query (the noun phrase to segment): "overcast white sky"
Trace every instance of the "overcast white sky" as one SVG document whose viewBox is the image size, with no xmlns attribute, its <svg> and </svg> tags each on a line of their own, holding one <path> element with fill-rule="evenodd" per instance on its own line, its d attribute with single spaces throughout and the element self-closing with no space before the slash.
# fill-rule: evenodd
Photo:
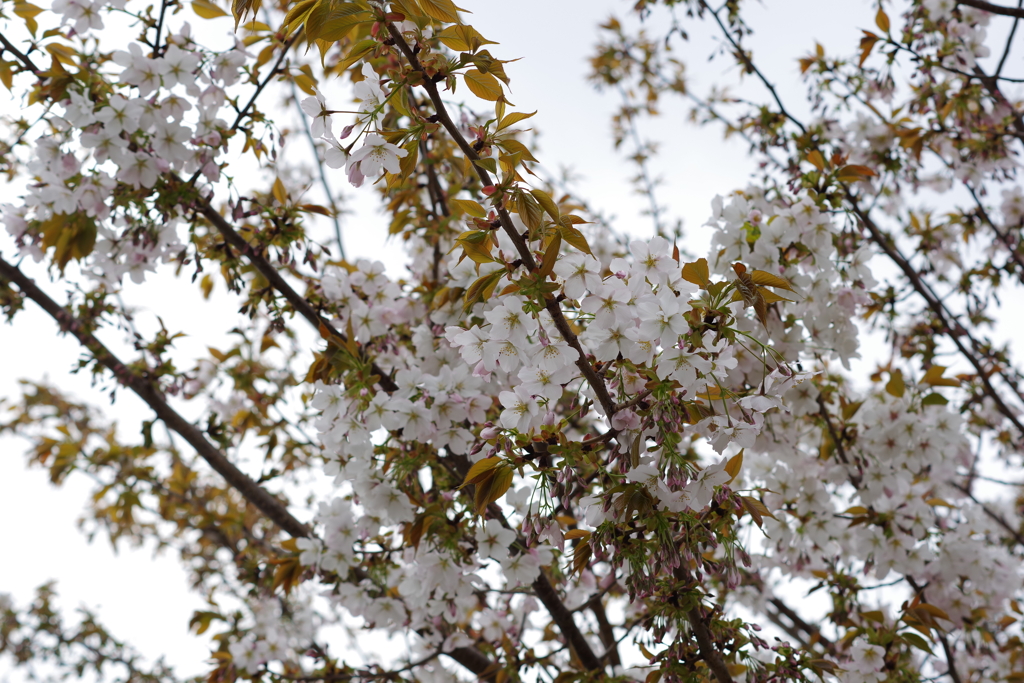
<svg viewBox="0 0 1024 683">
<path fill-rule="evenodd" d="M 25 469 L 22 443 L 0 438 L 0 590 L 12 593 L 18 604 L 26 604 L 37 585 L 54 578 L 66 612 L 84 604 L 95 609 L 112 633 L 133 643 L 148 657 L 163 655 L 185 676 L 206 671 L 207 643 L 187 634 L 187 621 L 202 600 L 186 591 L 185 575 L 172 557 L 153 557 L 150 550 L 123 549 L 116 557 L 102 537 L 90 546 L 74 526 L 87 501 L 89 482 L 75 475 L 59 490 L 49 485 L 45 472 Z M 639 214 L 646 204 L 627 182 L 635 169 L 611 148 L 609 117 L 619 103 L 614 93 L 598 94 L 586 80 L 589 55 L 597 37 L 597 25 L 613 14 L 623 17 L 633 2 L 605 0 L 518 0 L 514 3 L 464 0 L 458 3 L 474 13 L 466 19 L 486 37 L 499 43 L 491 52 L 502 58 L 524 58 L 507 66 L 516 109 L 540 112 L 531 121 L 541 134 L 539 157 L 550 170 L 571 167 L 580 177 L 579 192 L 605 213 L 616 216 L 616 227 L 643 237 L 652 235 L 650 219 Z M 642 135 L 661 141 L 661 155 L 652 162 L 653 171 L 666 179 L 659 196 L 671 216 L 684 218 L 690 251 L 703 255 L 708 242 L 705 222 L 713 196 L 744 186 L 753 168 L 739 139 L 723 142 L 718 129 L 699 129 L 685 121 L 686 103 L 665 101 L 661 120 L 642 124 Z M 797 58 L 811 51 L 816 39 L 834 52 L 854 52 L 862 28 L 873 27 L 874 3 L 870 0 L 765 0 L 764 4 L 747 3 L 746 17 L 757 33 L 750 43 L 759 61 L 790 103 L 802 103 L 805 90 L 798 78 Z M 48 379 L 98 406 L 132 430 L 148 415 L 136 400 L 122 392 L 114 407 L 83 378 L 67 374 L 80 355 L 76 343 L 57 336 L 53 322 L 30 303 L 13 326 L 0 325 L 0 396 L 17 396 L 16 378 Z M 219 342 L 206 334 L 237 310 L 238 302 L 220 294 L 212 305 L 203 303 L 188 284 L 163 278 L 142 288 L 127 287 L 126 299 L 144 303 L 162 316 L 169 329 L 179 329 L 191 335 L 178 346 L 185 357 Z M 398 245 L 385 243 L 386 226 L 371 188 L 353 190 L 338 172 L 332 184 L 343 191 L 351 211 L 344 224 L 347 255 L 384 259 L 396 274 L 403 259 Z M 700 95 L 717 83 L 735 81 L 736 74 L 728 58 L 707 62 L 718 41 L 710 24 L 691 24 L 690 41 L 677 55 L 687 63 L 692 90 Z M 9 238 L 0 235 L 0 252 L 10 257 L 13 251 Z M 40 282 L 51 295 L 62 301 L 61 286 Z M 0 93 L 0 108 L 10 114 L 15 104 Z M 306 153 L 305 140 L 292 136 L 299 153 Z M 651 28 L 656 35 L 665 25 L 656 22 Z M 229 31 L 231 22 L 225 19 L 220 30 Z"/>
</svg>

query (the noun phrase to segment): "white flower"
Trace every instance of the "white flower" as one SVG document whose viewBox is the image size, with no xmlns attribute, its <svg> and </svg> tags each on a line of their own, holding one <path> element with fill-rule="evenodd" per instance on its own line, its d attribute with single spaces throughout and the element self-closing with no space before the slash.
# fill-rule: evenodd
<svg viewBox="0 0 1024 683">
<path fill-rule="evenodd" d="M 579 354 L 566 343 L 562 341 L 551 341 L 553 342 L 541 346 L 532 358 L 532 362 L 538 365 L 539 369 L 549 372 L 553 372 L 561 368 L 571 366 Z"/>
<path fill-rule="evenodd" d="M 524 312 L 522 299 L 514 296 L 508 296 L 502 304 L 486 312 L 485 317 L 491 325 L 488 330 L 491 340 L 506 340 L 512 342 L 518 346 L 527 346 L 527 336 L 536 330 L 536 322 L 529 313 Z"/>
<path fill-rule="evenodd" d="M 328 147 L 324 155 L 325 162 L 329 168 L 336 169 L 342 168 L 347 164 L 349 156 L 338 141 L 332 137 L 323 138 L 328 142 Z"/>
<path fill-rule="evenodd" d="M 104 124 L 104 128 L 110 130 L 115 134 L 123 131 L 130 134 L 138 130 L 140 119 L 142 115 L 142 106 L 138 100 L 129 100 L 118 94 L 111 96 L 106 106 L 97 111 L 96 118 Z"/>
<path fill-rule="evenodd" d="M 715 487 L 724 484 L 730 480 L 731 476 L 725 469 L 728 459 L 723 459 L 718 463 L 701 470 L 695 478 L 687 485 L 683 491 L 688 507 L 699 511 L 709 504 L 713 496 Z"/>
<path fill-rule="evenodd" d="M 197 68 L 200 60 L 197 54 L 185 51 L 176 45 L 171 45 L 164 54 L 163 59 L 166 69 L 164 76 L 164 86 L 169 88 L 179 83 L 187 87 L 195 83 L 194 72 Z"/>
<path fill-rule="evenodd" d="M 550 400 L 557 400 L 562 394 L 564 385 L 572 378 L 573 374 L 567 366 L 554 371 L 548 371 L 542 368 L 532 367 L 523 367 L 518 374 L 519 378 L 523 381 L 522 387 L 524 392 L 545 397 Z"/>
<path fill-rule="evenodd" d="M 653 284 L 668 280 L 668 274 L 677 268 L 677 264 L 670 254 L 668 241 L 664 237 L 656 236 L 648 242 L 637 240 L 630 242 L 630 250 L 635 260 L 632 270 L 638 274 L 642 274 Z"/>
<path fill-rule="evenodd" d="M 375 120 L 380 112 L 376 111 L 387 98 L 387 94 L 381 86 L 379 77 L 368 63 L 364 63 L 362 68 L 363 80 L 355 84 L 353 91 L 354 97 L 361 101 L 359 111 L 369 115 L 364 117 L 358 117 L 361 123 Z"/>
<path fill-rule="evenodd" d="M 540 567 L 538 561 L 532 556 L 528 554 L 520 554 L 504 561 L 502 564 L 510 587 L 518 585 L 531 583 L 540 573 Z"/>
<path fill-rule="evenodd" d="M 382 169 L 395 175 L 400 172 L 400 158 L 407 156 L 408 152 L 404 149 L 387 142 L 379 134 L 368 134 L 364 146 L 352 154 L 349 160 L 349 169 L 358 167 L 359 173 L 364 177 L 377 176 Z"/>
<path fill-rule="evenodd" d="M 478 545 L 478 552 L 481 557 L 491 557 L 504 558 L 508 556 L 508 547 L 516 540 L 516 532 L 506 528 L 497 520 L 491 519 L 481 528 L 477 529 L 476 534 Z"/>
<path fill-rule="evenodd" d="M 309 128 L 311 133 L 314 137 L 328 136 L 332 135 L 332 122 L 330 110 L 328 109 L 324 98 L 319 90 L 314 90 L 315 96 L 309 97 L 302 100 L 301 105 L 302 110 L 309 116 L 314 118 Z"/>
<path fill-rule="evenodd" d="M 151 188 L 156 182 L 159 173 L 155 158 L 143 152 L 137 152 L 129 156 L 127 165 L 123 165 L 117 176 L 118 181 L 133 185 L 137 188 L 142 187 Z"/>
<path fill-rule="evenodd" d="M 566 296 L 570 299 L 580 299 L 587 290 L 595 291 L 602 283 L 600 262 L 594 257 L 580 253 L 572 253 L 557 260 L 553 269 L 555 273 L 565 281 L 563 288 Z"/>
<path fill-rule="evenodd" d="M 658 377 L 663 380 L 670 378 L 678 382 L 686 389 L 693 387 L 697 380 L 697 372 L 706 373 L 710 371 L 712 364 L 695 353 L 690 353 L 676 347 L 672 347 L 664 351 L 658 362 L 657 371 Z"/>
<path fill-rule="evenodd" d="M 500 402 L 506 409 L 501 413 L 500 420 L 503 427 L 507 429 L 515 429 L 524 433 L 528 432 L 534 419 L 538 415 L 539 407 L 536 400 L 520 385 L 514 392 L 508 391 L 501 392 L 499 396 Z"/>
</svg>

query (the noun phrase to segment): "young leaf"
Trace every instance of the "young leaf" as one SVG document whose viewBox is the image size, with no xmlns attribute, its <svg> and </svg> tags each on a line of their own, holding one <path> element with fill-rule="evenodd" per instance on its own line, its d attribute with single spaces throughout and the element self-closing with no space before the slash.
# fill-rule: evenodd
<svg viewBox="0 0 1024 683">
<path fill-rule="evenodd" d="M 487 214 L 486 209 L 480 204 L 474 200 L 456 199 L 449 199 L 449 204 L 460 209 L 463 212 L 471 216 L 478 218 L 484 218 Z"/>
<path fill-rule="evenodd" d="M 547 214 L 555 221 L 557 222 L 560 216 L 560 212 L 557 205 L 551 197 L 544 190 L 535 189 L 530 191 L 530 194 L 534 197 Z"/>
<path fill-rule="evenodd" d="M 459 487 L 460 490 L 468 485 L 476 483 L 486 476 L 496 467 L 502 463 L 501 457 L 493 456 L 481 460 L 475 463 L 466 474 L 464 481 Z"/>
<path fill-rule="evenodd" d="M 459 10 L 451 0 L 418 0 L 420 6 L 425 14 L 432 18 L 442 22 L 451 23 L 459 23 L 457 11 Z"/>
<path fill-rule="evenodd" d="M 905 384 L 902 371 L 898 369 L 892 371 L 890 374 L 890 378 L 885 387 L 886 392 L 895 397 L 899 398 L 903 396 L 905 392 Z"/>
<path fill-rule="evenodd" d="M 708 261 L 704 258 L 697 259 L 697 261 L 685 264 L 682 268 L 681 274 L 683 279 L 704 289 L 706 289 L 710 283 Z"/>
<path fill-rule="evenodd" d="M 535 115 L 537 112 L 535 111 L 531 113 L 513 112 L 503 117 L 498 124 L 497 129 L 499 131 L 513 125 L 518 122 L 529 118 Z"/>
<path fill-rule="evenodd" d="M 890 30 L 890 22 L 889 18 L 882 8 L 880 6 L 875 17 L 876 24 L 881 31 L 888 34 Z"/>
<path fill-rule="evenodd" d="M 229 16 L 228 12 L 208 0 L 193 0 L 191 4 L 193 11 L 202 18 L 207 19 L 212 19 L 224 16 Z"/>
<path fill-rule="evenodd" d="M 743 461 L 744 449 L 741 449 L 738 453 L 729 459 L 724 469 L 730 476 L 730 480 L 726 483 L 731 483 L 738 475 L 742 467 Z"/>
<path fill-rule="evenodd" d="M 837 178 L 843 182 L 855 182 L 865 180 L 871 177 L 877 176 L 877 173 L 868 167 L 861 165 L 848 165 L 843 167 L 838 171 Z"/>
<path fill-rule="evenodd" d="M 947 368 L 939 365 L 934 365 L 929 367 L 922 379 L 922 382 L 934 386 L 949 386 L 956 387 L 960 386 L 960 381 L 954 378 L 947 378 L 941 377 Z"/>
<path fill-rule="evenodd" d="M 593 255 L 585 236 L 577 229 L 571 226 L 559 225 L 558 232 L 564 241 L 580 251 L 589 255 Z"/>
<path fill-rule="evenodd" d="M 538 275 L 540 279 L 546 278 L 552 271 L 558 256 L 559 251 L 561 247 L 562 239 L 560 234 L 556 233 L 550 242 L 545 252 L 539 271 Z"/>
<path fill-rule="evenodd" d="M 467 87 L 476 95 L 482 99 L 489 101 L 495 101 L 502 96 L 502 89 L 500 83 L 492 74 L 483 72 L 474 68 L 466 71 L 464 76 Z"/>
<path fill-rule="evenodd" d="M 785 279 L 762 270 L 754 270 L 750 275 L 752 283 L 761 286 L 768 286 L 780 288 L 795 292 L 791 284 Z"/>
</svg>

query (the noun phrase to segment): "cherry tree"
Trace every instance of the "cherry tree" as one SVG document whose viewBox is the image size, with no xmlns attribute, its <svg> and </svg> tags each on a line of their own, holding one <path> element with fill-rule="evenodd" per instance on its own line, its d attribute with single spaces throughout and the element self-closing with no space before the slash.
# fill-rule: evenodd
<svg viewBox="0 0 1024 683">
<path fill-rule="evenodd" d="M 799 65 L 809 98 L 791 103 L 748 45 L 753 31 L 740 0 L 638 0 L 602 26 L 592 58 L 592 82 L 622 98 L 609 143 L 625 148 L 648 206 L 643 226 L 608 222 L 566 181 L 544 173 L 527 128 L 579 112 L 515 110 L 498 35 L 483 36 L 451 0 L 235 0 L 229 8 L 211 0 L 57 0 L 49 10 L 17 0 L 0 6 L 0 79 L 21 108 L 5 118 L 0 303 L 11 333 L 28 307 L 39 307 L 82 348 L 78 367 L 116 402 L 134 393 L 150 412 L 138 429 L 114 425 L 111 413 L 40 381 L 8 400 L 0 430 L 29 440 L 29 459 L 58 483 L 82 471 L 97 483 L 87 524 L 113 541 L 154 542 L 178 553 L 208 605 L 189 624 L 211 647 L 208 681 L 665 680 L 1014 681 L 1024 677 L 1021 631 L 1021 376 L 1004 333 L 1024 278 L 1024 198 L 1017 172 L 1024 131 L 1015 36 L 1024 9 L 974 0 L 879 1 L 857 45 L 809 45 Z M 658 188 L 642 127 L 675 97 L 684 100 L 698 123 L 744 139 L 758 168 L 747 186 L 707 197 L 711 250 L 692 255 Z M 147 662 L 90 614 L 66 623 L 47 583 L 29 606 L 0 595 L 0 661 L 31 671 L 135 681 L 176 680 L 166 665 Z M 175 330 L 139 331 L 121 292 L 154 284 L 165 271 L 207 296 L 225 289 L 243 317 L 226 321 L 230 342 L 179 368 Z M 406 271 L 342 253 L 337 186 L 378 198 Z M 698 30 L 717 35 L 716 59 L 734 61 L 742 82 L 696 94 L 687 83 L 688 36 Z M 203 27 L 227 15 L 235 20 L 234 44 L 217 46 Z M 286 136 L 279 121 L 300 112 L 302 132 Z"/>
</svg>

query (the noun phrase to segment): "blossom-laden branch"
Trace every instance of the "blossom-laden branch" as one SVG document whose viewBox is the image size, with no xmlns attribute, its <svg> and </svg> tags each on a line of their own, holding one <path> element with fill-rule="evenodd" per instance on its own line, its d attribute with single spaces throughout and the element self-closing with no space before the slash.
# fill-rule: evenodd
<svg viewBox="0 0 1024 683">
<path fill-rule="evenodd" d="M 575 362 L 593 389 L 608 419 L 615 414 L 615 405 L 603 380 L 586 359 L 586 355 L 557 302 L 553 299 L 547 299 L 544 304 L 561 336 L 579 356 Z M 423 86 L 434 106 L 438 120 L 472 164 L 484 187 L 494 186 L 489 171 L 479 164 L 480 156 L 470 145 L 449 115 L 435 83 L 424 73 Z M 512 241 L 527 271 L 537 270 L 537 264 L 529 245 L 515 227 L 507 210 L 499 204 L 495 208 L 503 229 Z M 392 37 L 415 71 L 423 72 L 415 53 L 392 23 L 389 28 Z"/>
<path fill-rule="evenodd" d="M 91 353 L 96 362 L 109 370 L 119 384 L 131 390 L 153 410 L 159 420 L 180 436 L 219 474 L 250 503 L 269 519 L 295 538 L 307 538 L 311 536 L 311 528 L 294 517 L 280 501 L 238 468 L 192 424 L 171 407 L 159 388 L 153 382 L 129 368 L 89 331 L 74 315 L 54 301 L 17 267 L 0 258 L 0 280 L 15 284 L 22 294 L 34 302 L 57 322 L 62 331 L 75 337 L 81 345 Z M 491 680 L 493 665 L 487 657 L 474 648 L 456 647 L 446 654 L 473 673 Z M 362 578 L 369 578 L 362 572 Z"/>
<path fill-rule="evenodd" d="M 55 61 L 25 100 L 64 110 L 41 118 L 38 136 L 19 130 L 10 168 L 33 179 L 3 217 L 20 253 L 44 259 L 93 306 L 88 319 L 136 330 L 129 311 L 105 303 L 127 274 L 138 284 L 163 263 L 219 265 L 202 277 L 205 296 L 221 276 L 233 293 L 249 288 L 239 342 L 180 373 L 165 355 L 174 333 L 133 338 L 146 360 L 125 368 L 91 337 L 78 340 L 125 385 L 212 402 L 205 446 L 221 453 L 232 444 L 265 452 L 260 484 L 321 462 L 332 491 L 309 498 L 319 533 L 276 544 L 244 520 L 241 529 L 218 529 L 215 515 L 184 522 L 229 549 L 245 546 L 230 583 L 256 619 L 221 635 L 215 678 L 348 676 L 315 644 L 313 608 L 289 597 L 308 579 L 330 587 L 321 598 L 389 636 L 413 632 L 431 659 L 410 666 L 430 671 L 435 653 L 445 652 L 479 677 L 495 681 L 533 676 L 532 668 L 591 678 L 638 661 L 621 643 L 633 637 L 655 678 L 688 679 L 699 669 L 719 680 L 805 680 L 846 668 L 869 680 L 1015 668 L 1019 657 L 1004 635 L 1019 550 L 1003 538 L 1016 519 L 957 491 L 971 441 L 1011 454 L 1021 425 L 998 380 L 1018 392 L 1009 356 L 976 332 L 1015 261 L 996 258 L 1013 244 L 1024 202 L 1011 192 L 984 219 L 1000 239 L 975 251 L 961 246 L 956 230 L 990 229 L 961 211 L 954 222 L 904 205 L 929 178 L 919 156 L 928 148 L 945 163 L 939 180 L 968 178 L 980 201 L 1012 173 L 1020 115 L 976 64 L 984 41 L 981 13 L 956 3 L 918 2 L 895 33 L 883 8 L 853 59 L 835 59 L 821 47 L 800 65 L 814 85 L 815 118 L 802 123 L 742 43 L 747 30 L 735 2 L 719 10 L 690 2 L 697 18 L 712 13 L 740 67 L 769 89 L 766 106 L 712 94 L 703 111 L 747 108 L 734 126 L 766 158 L 758 184 L 713 202 L 708 257 L 687 263 L 666 239 L 630 240 L 599 227 L 577 230 L 586 202 L 526 185 L 534 159 L 515 125 L 534 114 L 506 111 L 504 65 L 450 0 L 309 0 L 268 10 L 268 24 L 249 23 L 233 49 L 205 51 L 171 12 L 135 11 L 144 37 L 113 54 L 80 50 L 76 36 L 98 36 L 97 14 L 75 2 L 54 7 L 75 30 L 39 39 Z M 330 260 L 307 216 L 332 211 L 297 199 L 318 179 L 292 167 L 284 141 L 255 102 L 280 79 L 314 94 L 299 104 L 311 119 L 307 137 L 329 144 L 323 163 L 379 190 L 389 213 L 388 231 L 410 256 L 401 280 L 372 259 Z M 639 39 L 604 48 L 594 67 L 611 86 L 639 76 L 653 114 L 660 91 L 686 94 L 680 63 L 656 58 L 665 42 Z M 762 571 L 786 580 L 817 580 L 829 591 L 836 637 L 829 641 L 758 582 Z M 889 331 L 893 355 L 864 390 L 854 376 L 861 316 Z M 272 177 L 268 189 L 246 187 L 222 155 L 234 135 Z M 901 59 L 920 56 L 908 104 L 886 117 L 904 93 L 865 60 Z M 928 588 L 894 615 L 872 608 L 862 590 L 905 590 L 905 583 Z M 289 314 L 295 312 L 327 340 L 306 372 Z M 765 616 L 799 643 L 766 642 L 755 622 L 735 617 L 739 603 Z M 357 106 L 333 109 L 325 80 L 350 75 Z M 10 319 L 32 294 L 9 278 L 0 302 Z M 447 100 L 456 87 L 496 106 L 493 118 Z M 1 77 L 35 68 L 27 55 L 6 49 Z M 945 375 L 946 338 L 975 373 Z M 153 482 L 147 495 L 176 501 L 197 489 Z M 56 446 L 40 439 L 37 460 L 98 435 L 93 428 Z M 913 651 L 930 649 L 926 637 L 943 646 L 949 672 Z M 53 314 L 66 330 L 92 336 L 81 307 L 75 319 Z M 300 36 L 320 53 L 319 65 L 290 50 Z M 899 277 L 887 288 L 874 280 L 872 258 Z M 368 663 L 357 671 L 401 676 L 400 664 Z M 231 4 L 236 23 L 260 8 L 240 0 Z M 215 20 L 224 11 L 203 0 L 192 9 Z M 336 139 L 332 116 L 355 116 Z M 227 188 L 233 197 L 224 210 L 212 199 Z M 860 107 L 874 115 L 851 123 L 849 111 Z M 932 626 L 937 618 L 955 625 L 949 636 Z M 198 615 L 198 631 L 224 614 Z M 684 31 L 666 6 L 671 34 Z M 773 541 L 751 544 L 757 526 Z M 235 89 L 241 71 L 255 88 Z M 122 463 L 154 451 L 149 442 Z M 592 613 L 590 633 L 575 612 Z"/>
</svg>

